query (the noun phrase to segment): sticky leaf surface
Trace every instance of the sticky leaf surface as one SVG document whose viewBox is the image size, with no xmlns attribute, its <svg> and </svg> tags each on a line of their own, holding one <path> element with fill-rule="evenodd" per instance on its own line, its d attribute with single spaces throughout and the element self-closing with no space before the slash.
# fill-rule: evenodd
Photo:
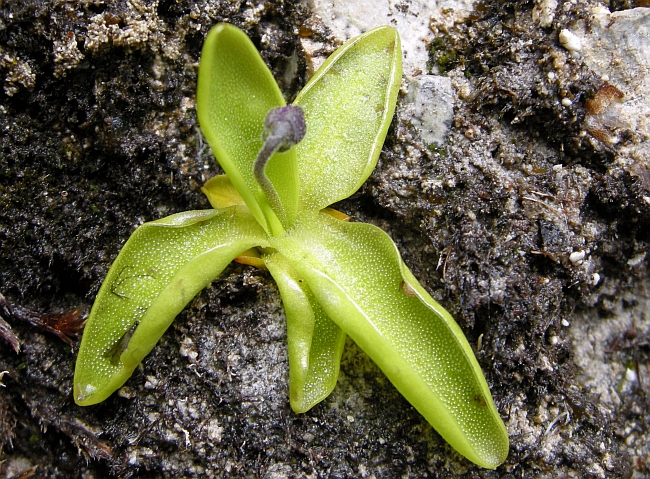
<svg viewBox="0 0 650 479">
<path fill-rule="evenodd" d="M 81 405 L 95 404 L 105 399 L 128 379 L 135 368 L 150 351 L 176 316 L 196 294 L 218 276 L 225 267 L 241 252 L 253 246 L 265 244 L 265 233 L 243 206 L 220 210 L 190 211 L 145 224 L 138 228 L 128 240 L 110 269 L 100 289 L 86 324 L 76 364 L 74 382 L 75 401 Z"/>
<path fill-rule="evenodd" d="M 304 214 L 286 239 L 278 240 L 278 250 L 289 259 L 292 265 L 307 282 L 326 314 L 372 358 L 396 387 L 447 441 L 459 452 L 477 464 L 487 468 L 494 468 L 505 460 L 508 452 L 508 437 L 479 366 L 462 332 L 451 316 L 426 293 L 405 267 L 393 242 L 383 231 L 371 225 L 336 221 L 327 215 L 319 214 L 318 218 Z"/>
<path fill-rule="evenodd" d="M 286 226 L 295 217 L 298 203 L 298 174 L 295 149 L 273 155 L 266 169 L 267 174 L 281 200 L 282 210 L 274 212 L 253 176 L 253 165 L 263 143 L 262 136 L 265 117 L 272 108 L 286 105 L 282 95 L 271 73 L 250 39 L 240 30 L 230 24 L 219 24 L 209 32 L 202 49 L 197 88 L 197 114 L 201 128 L 216 158 L 255 217 L 267 231 L 274 231 L 274 224 L 279 219 Z"/>
<path fill-rule="evenodd" d="M 287 320 L 287 333 L 290 374 L 290 400 L 293 411 L 300 413 L 305 412 L 327 397 L 335 387 L 339 372 L 340 360 L 345 342 L 345 333 L 324 312 L 306 283 L 285 258 L 276 253 L 266 257 L 266 264 L 278 286 L 283 303 Z"/>
<path fill-rule="evenodd" d="M 319 210 L 354 193 L 365 181 L 375 166 L 393 115 L 402 74 L 400 40 L 396 30 L 390 27 L 377 27 L 351 40 L 329 57 L 296 98 L 294 104 L 303 107 L 306 116 L 307 132 L 304 140 L 295 147 L 299 158 L 300 194 L 301 208 Z"/>
</svg>

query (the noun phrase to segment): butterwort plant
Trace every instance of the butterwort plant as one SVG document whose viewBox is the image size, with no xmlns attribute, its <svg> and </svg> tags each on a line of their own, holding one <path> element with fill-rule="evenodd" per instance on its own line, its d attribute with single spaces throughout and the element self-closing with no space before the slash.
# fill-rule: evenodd
<svg viewBox="0 0 650 479">
<path fill-rule="evenodd" d="M 212 178 L 202 188 L 214 209 L 179 213 L 140 226 L 127 241 L 109 271 L 88 318 L 77 359 L 74 381 L 74 399 L 79 406 L 100 403 L 124 384 L 179 313 L 198 292 L 214 281 L 232 260 L 267 268 L 278 286 L 286 314 L 289 367 L 290 405 L 298 413 L 307 411 L 328 396 L 335 386 L 346 334 L 372 358 L 398 390 L 457 451 L 481 467 L 496 468 L 508 456 L 508 437 L 473 351 L 454 319 L 427 293 L 404 264 L 392 239 L 374 225 L 345 221 L 345 215 L 327 207 L 355 193 L 374 169 L 393 115 L 402 73 L 400 40 L 395 28 L 377 27 L 349 41 L 329 57 L 288 107 L 275 81 L 250 39 L 233 25 L 219 24 L 208 33 L 201 55 L 196 102 L 201 129 L 226 174 Z"/>
</svg>

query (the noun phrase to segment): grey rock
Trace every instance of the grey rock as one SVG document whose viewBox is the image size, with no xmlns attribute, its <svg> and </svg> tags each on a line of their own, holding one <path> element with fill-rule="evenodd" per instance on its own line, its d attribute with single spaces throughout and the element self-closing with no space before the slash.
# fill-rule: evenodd
<svg viewBox="0 0 650 479">
<path fill-rule="evenodd" d="M 428 145 L 440 145 L 444 144 L 453 116 L 453 110 L 456 93 L 452 86 L 451 78 L 433 75 L 421 75 L 408 81 L 409 90 L 402 105 L 407 109 L 410 103 L 411 108 L 401 112 L 402 118 L 410 117 L 411 124 L 419 131 L 421 139 Z"/>
</svg>

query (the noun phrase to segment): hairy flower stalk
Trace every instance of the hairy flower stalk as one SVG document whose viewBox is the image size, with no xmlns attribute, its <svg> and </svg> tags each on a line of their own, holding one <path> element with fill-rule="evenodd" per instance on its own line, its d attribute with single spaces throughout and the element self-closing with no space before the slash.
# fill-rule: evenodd
<svg viewBox="0 0 650 479">
<path fill-rule="evenodd" d="M 267 199 L 275 211 L 280 211 L 282 205 L 278 194 L 265 172 L 268 162 L 275 152 L 284 152 L 301 141 L 306 133 L 306 127 L 303 109 L 297 106 L 288 106 L 273 109 L 266 115 L 263 135 L 264 143 L 253 166 L 253 173 L 256 180 L 262 189 Z"/>
</svg>

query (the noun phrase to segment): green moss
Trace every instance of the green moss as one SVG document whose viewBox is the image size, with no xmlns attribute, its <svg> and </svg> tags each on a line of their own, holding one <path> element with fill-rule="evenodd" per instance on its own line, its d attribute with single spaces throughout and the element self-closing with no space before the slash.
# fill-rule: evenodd
<svg viewBox="0 0 650 479">
<path fill-rule="evenodd" d="M 430 143 L 427 148 L 432 152 L 444 157 L 448 157 L 448 152 L 446 148 L 446 147 L 438 145 L 435 143 Z"/>
<path fill-rule="evenodd" d="M 459 55 L 458 51 L 449 44 L 447 39 L 443 37 L 438 37 L 432 41 L 430 45 L 429 56 L 429 68 L 433 73 L 433 69 L 436 68 L 440 74 L 444 74 L 453 68 L 457 63 Z"/>
</svg>

